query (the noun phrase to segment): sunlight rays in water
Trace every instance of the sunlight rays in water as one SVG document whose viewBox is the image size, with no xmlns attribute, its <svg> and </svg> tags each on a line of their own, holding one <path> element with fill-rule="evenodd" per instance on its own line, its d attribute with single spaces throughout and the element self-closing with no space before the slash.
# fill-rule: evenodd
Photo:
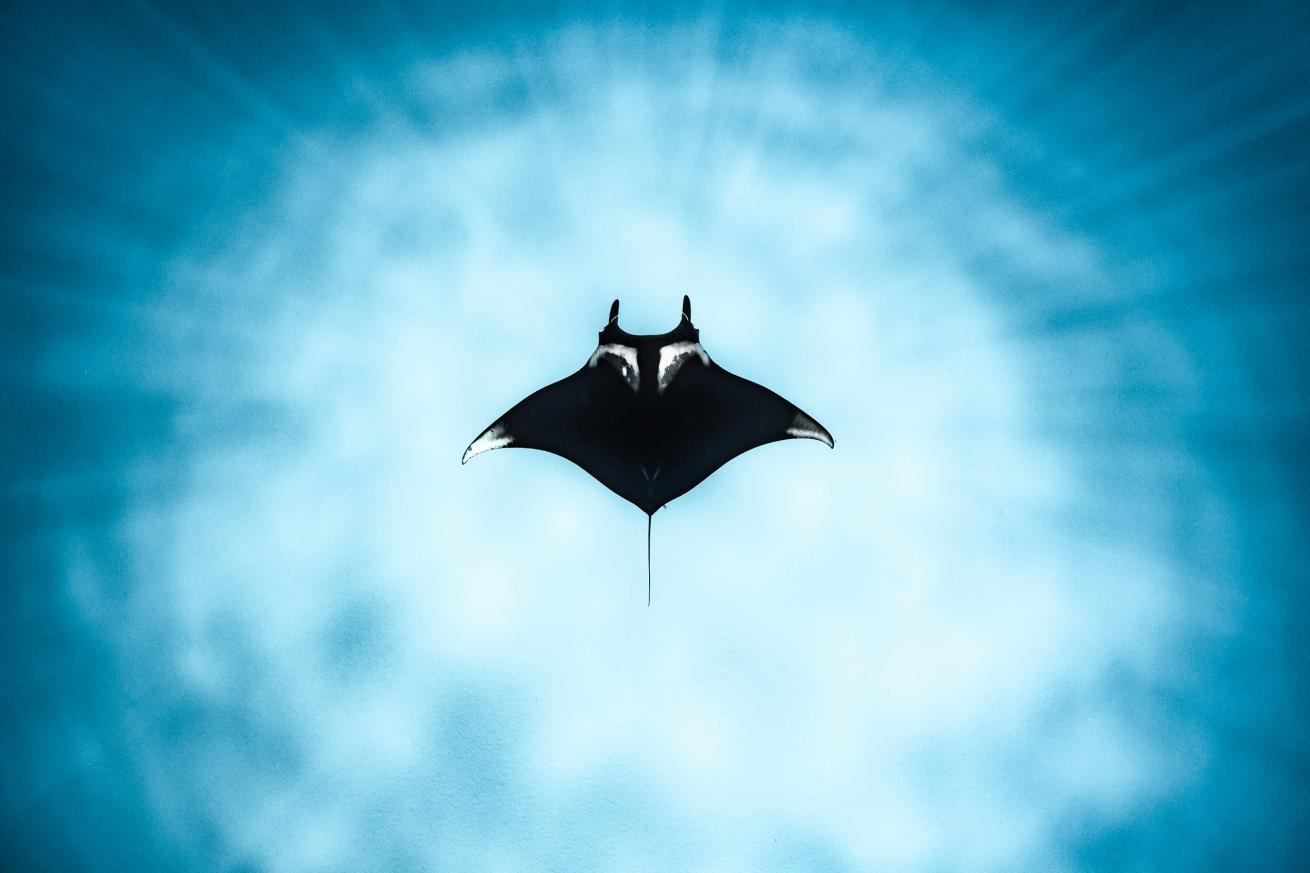
<svg viewBox="0 0 1310 873">
<path fill-rule="evenodd" d="M 1257 473 L 1280 463 L 1245 454 L 1302 418 L 1297 385 L 1263 383 L 1251 356 L 1286 357 L 1274 318 L 1305 318 L 1301 303 L 1282 297 L 1261 313 L 1222 300 L 1249 275 L 1287 276 L 1291 258 L 1255 263 L 1247 235 L 1214 240 L 1202 217 L 1270 197 L 1288 171 L 1224 172 L 1211 164 L 1305 115 L 1299 101 L 1271 102 L 1206 137 L 1151 151 L 1246 84 L 1214 85 L 1127 126 L 1139 98 L 1096 102 L 1145 56 L 1138 42 L 1092 77 L 1076 73 L 1132 24 L 1132 15 L 1058 18 L 1027 43 L 1034 58 L 969 76 L 1002 31 L 939 38 L 941 15 L 848 26 L 825 19 L 550 26 L 415 58 L 431 23 L 419 22 L 357 68 L 340 61 L 316 87 L 283 85 L 259 52 L 232 50 L 238 28 L 153 10 L 144 17 L 216 102 L 180 124 L 176 147 L 108 178 L 97 163 L 50 158 L 52 170 L 100 194 L 89 201 L 53 202 L 25 231 L 87 270 L 23 274 L 61 326 L 37 354 L 32 377 L 79 410 L 85 458 L 18 482 L 9 499 L 62 509 L 48 536 L 78 625 L 112 651 L 117 679 L 141 708 L 105 717 L 101 733 L 126 735 L 144 817 L 167 824 L 198 867 L 379 870 L 498 866 L 508 869 L 1084 869 L 1101 865 L 1104 842 L 1155 818 L 1197 844 L 1178 870 L 1210 858 L 1200 823 L 1174 810 L 1197 793 L 1219 814 L 1218 784 L 1270 776 L 1278 755 L 1227 764 L 1249 736 L 1295 751 L 1276 716 L 1225 704 L 1214 689 L 1259 662 L 1263 678 L 1242 698 L 1262 707 L 1289 688 L 1276 595 L 1255 583 L 1249 529 L 1291 524 Z M 662 330 L 689 292 L 711 356 L 810 408 L 837 436 L 837 453 L 777 445 L 737 460 L 656 520 L 656 610 L 644 610 L 644 524 L 574 468 L 537 453 L 499 452 L 461 470 L 458 452 L 510 400 L 582 364 L 613 295 L 638 330 Z M 312 56 L 357 57 L 347 23 L 324 18 L 301 39 Z M 1236 56 L 1264 48 L 1255 36 L 1225 48 Z M 1097 131 L 1076 153 L 1063 138 Z M 1187 196 L 1151 196 L 1185 180 Z"/>
</svg>

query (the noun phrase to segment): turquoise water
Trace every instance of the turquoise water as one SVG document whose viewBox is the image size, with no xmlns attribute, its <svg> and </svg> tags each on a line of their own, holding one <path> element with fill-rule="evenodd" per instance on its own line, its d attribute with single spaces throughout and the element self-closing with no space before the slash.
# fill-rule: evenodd
<svg viewBox="0 0 1310 873">
<path fill-rule="evenodd" d="M 889 6 L 873 14 L 837 6 L 490 10 L 249 4 L 226 10 L 46 5 L 5 15 L 3 369 L 2 849 L 7 869 L 305 871 L 1233 870 L 1294 868 L 1307 851 L 1306 304 L 1310 15 L 1295 4 L 1257 3 L 1167 12 L 1140 8 Z M 687 292 L 707 351 L 722 366 L 774 388 L 829 427 L 837 449 L 795 440 L 745 454 L 654 518 L 654 606 L 645 607 L 645 518 L 576 468 L 545 453 L 501 451 L 458 464 L 465 445 L 514 401 L 584 364 L 616 296 L 628 331 L 654 334 L 674 326 Z"/>
</svg>

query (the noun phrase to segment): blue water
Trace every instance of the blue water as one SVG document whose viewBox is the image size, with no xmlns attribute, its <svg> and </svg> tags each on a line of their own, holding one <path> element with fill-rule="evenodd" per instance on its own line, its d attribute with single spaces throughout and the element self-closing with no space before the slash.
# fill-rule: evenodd
<svg viewBox="0 0 1310 873">
<path fill-rule="evenodd" d="M 1219 871 L 1297 869 L 1310 851 L 1307 556 L 1310 282 L 1310 9 L 1260 0 L 1169 11 L 1129 5 L 1011 6 L 985 12 L 966 4 L 448 9 L 433 4 L 237 4 L 229 8 L 31 4 L 2 16 L 0 366 L 0 857 L 6 870 L 171 871 Z M 834 433 L 837 449 L 791 440 L 740 457 L 654 518 L 654 606 L 645 608 L 645 517 L 566 461 L 531 451 L 496 451 L 459 466 L 465 445 L 515 400 L 585 363 L 616 296 L 628 331 L 658 333 L 676 324 L 683 292 L 715 361 L 792 399 Z"/>
</svg>

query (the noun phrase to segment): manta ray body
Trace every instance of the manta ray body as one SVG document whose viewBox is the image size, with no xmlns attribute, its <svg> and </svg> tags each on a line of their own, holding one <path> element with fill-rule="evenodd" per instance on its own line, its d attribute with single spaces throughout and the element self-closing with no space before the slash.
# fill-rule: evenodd
<svg viewBox="0 0 1310 873">
<path fill-rule="evenodd" d="M 818 440 L 833 448 L 833 437 L 815 419 L 767 388 L 729 372 L 713 362 L 701 344 L 699 332 L 692 322 L 690 299 L 684 295 L 681 320 L 673 330 L 656 336 L 626 333 L 618 324 L 619 300 L 614 301 L 596 348 L 578 371 L 529 395 L 485 429 L 465 450 L 462 463 L 483 452 L 501 448 L 530 448 L 550 452 L 575 463 L 619 496 L 639 507 L 649 517 L 668 503 L 691 490 L 729 460 L 753 448 L 775 441 L 797 438 Z"/>
</svg>

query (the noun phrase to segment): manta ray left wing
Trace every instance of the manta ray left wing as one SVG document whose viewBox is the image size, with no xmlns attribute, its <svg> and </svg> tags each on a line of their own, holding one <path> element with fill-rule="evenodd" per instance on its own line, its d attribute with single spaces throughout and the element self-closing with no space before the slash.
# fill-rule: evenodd
<svg viewBox="0 0 1310 873">
<path fill-rule="evenodd" d="M 674 330 L 662 335 L 632 335 L 617 326 L 619 301 L 615 300 L 595 351 L 577 373 L 529 395 L 482 432 L 464 452 L 463 462 L 486 450 L 509 447 L 533 448 L 554 453 L 577 464 L 606 486 L 650 515 L 672 500 L 686 493 L 731 459 L 751 449 L 780 439 L 809 438 L 834 446 L 832 437 L 818 422 L 770 390 L 731 373 L 713 363 L 700 344 L 699 333 L 690 320 L 690 300 L 684 296 L 682 320 Z"/>
</svg>

